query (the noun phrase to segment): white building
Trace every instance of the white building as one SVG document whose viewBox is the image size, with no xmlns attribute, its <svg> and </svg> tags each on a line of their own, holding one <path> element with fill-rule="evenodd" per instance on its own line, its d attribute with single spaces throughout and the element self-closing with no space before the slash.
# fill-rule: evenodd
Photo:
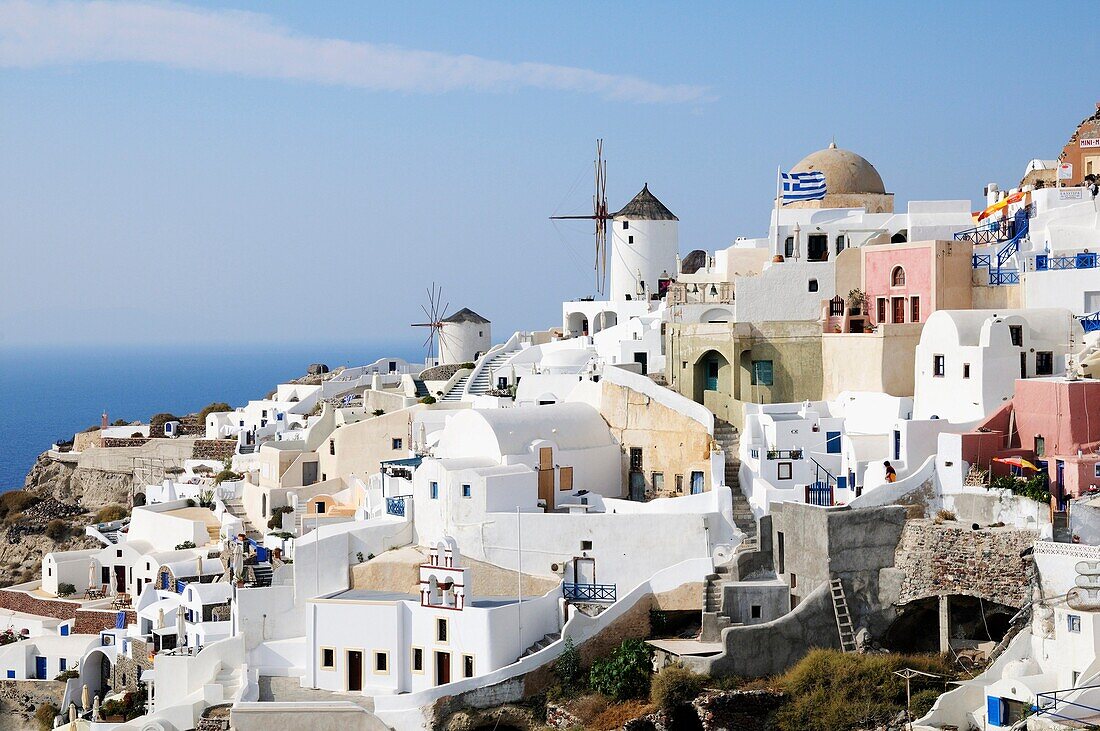
<svg viewBox="0 0 1100 731">
<path fill-rule="evenodd" d="M 1083 338 L 1082 326 L 1067 309 L 1017 310 L 941 310 L 932 314 L 926 322 L 916 351 L 914 413 L 916 419 L 945 419 L 954 423 L 974 422 L 985 417 L 1012 397 L 1016 378 L 1065 374 L 1065 355 L 1076 350 Z"/>
<path fill-rule="evenodd" d="M 439 332 L 439 365 L 458 364 L 476 361 L 492 347 L 491 322 L 468 308 L 463 308 L 442 320 Z"/>
</svg>

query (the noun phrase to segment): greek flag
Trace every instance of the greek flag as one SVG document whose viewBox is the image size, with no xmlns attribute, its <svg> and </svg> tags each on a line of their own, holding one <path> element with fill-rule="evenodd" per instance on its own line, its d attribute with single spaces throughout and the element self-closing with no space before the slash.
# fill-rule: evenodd
<svg viewBox="0 0 1100 731">
<path fill-rule="evenodd" d="M 781 173 L 782 189 L 782 203 L 823 199 L 827 195 L 825 173 L 819 172 L 803 172 Z"/>
</svg>

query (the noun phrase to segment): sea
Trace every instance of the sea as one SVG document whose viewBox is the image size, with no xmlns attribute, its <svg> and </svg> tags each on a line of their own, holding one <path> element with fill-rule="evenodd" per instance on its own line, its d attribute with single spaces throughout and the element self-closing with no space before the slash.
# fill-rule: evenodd
<svg viewBox="0 0 1100 731">
<path fill-rule="evenodd" d="M 0 347 L 0 492 L 22 488 L 24 478 L 37 456 L 58 439 L 71 439 L 74 433 L 99 423 L 104 411 L 111 420 L 144 421 L 159 412 L 184 414 L 198 411 L 211 402 L 226 402 L 236 407 L 254 399 L 261 399 L 278 384 L 304 375 L 310 363 L 324 363 L 330 367 L 363 365 L 384 357 L 400 357 L 412 361 L 423 360 L 424 355 L 412 342 L 387 344 L 193 345 L 60 346 Z"/>
</svg>

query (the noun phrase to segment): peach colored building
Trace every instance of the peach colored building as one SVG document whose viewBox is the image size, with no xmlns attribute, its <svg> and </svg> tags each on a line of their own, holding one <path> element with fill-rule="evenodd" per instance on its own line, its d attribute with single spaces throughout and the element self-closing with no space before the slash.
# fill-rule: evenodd
<svg viewBox="0 0 1100 731">
<path fill-rule="evenodd" d="M 1059 505 L 1092 489 L 1100 490 L 1100 411 L 1100 381 L 1088 379 L 1069 381 L 1062 377 L 1017 379 L 1013 398 L 984 422 L 979 430 L 963 435 L 963 457 L 968 463 L 991 469 L 993 475 L 1009 474 L 1011 468 L 992 459 L 1019 455 L 1045 469 L 1049 476 L 1051 494 L 1058 499 Z"/>
</svg>

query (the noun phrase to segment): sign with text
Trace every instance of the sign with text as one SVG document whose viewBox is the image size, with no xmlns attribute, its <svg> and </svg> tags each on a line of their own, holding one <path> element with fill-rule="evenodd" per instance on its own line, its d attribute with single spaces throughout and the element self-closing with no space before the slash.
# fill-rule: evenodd
<svg viewBox="0 0 1100 731">
<path fill-rule="evenodd" d="M 1081 188 L 1064 188 L 1059 190 L 1059 200 L 1084 200 L 1084 190 Z"/>
<path fill-rule="evenodd" d="M 1057 180 L 1070 180 L 1073 176 L 1073 167 L 1072 163 L 1059 163 L 1057 170 Z"/>
<path fill-rule="evenodd" d="M 1100 149 L 1100 138 L 1083 138 L 1079 140 L 1079 146 L 1086 149 L 1091 148 L 1096 149 Z"/>
</svg>

